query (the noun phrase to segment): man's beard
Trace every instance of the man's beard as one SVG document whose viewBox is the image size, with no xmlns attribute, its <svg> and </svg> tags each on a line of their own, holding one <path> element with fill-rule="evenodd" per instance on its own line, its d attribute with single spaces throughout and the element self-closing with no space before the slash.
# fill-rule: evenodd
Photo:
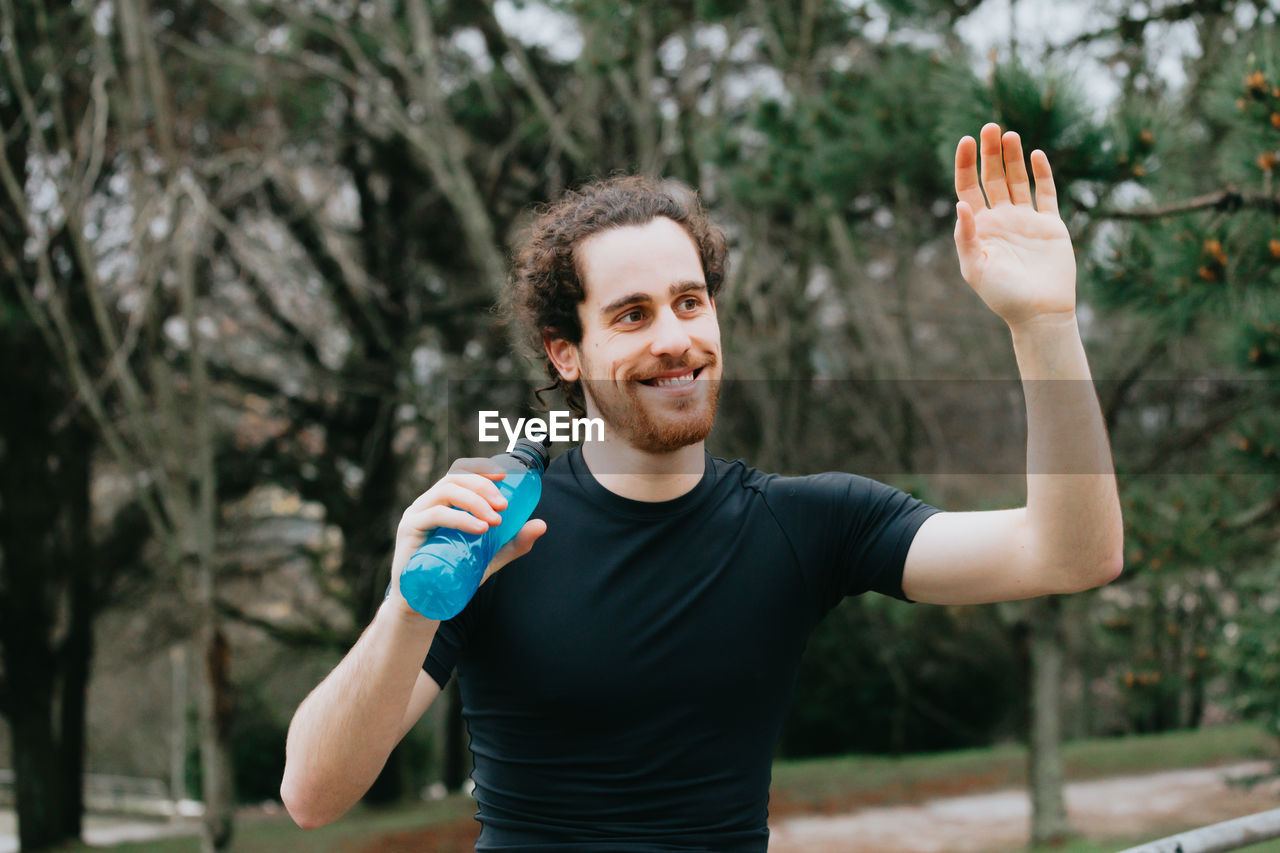
<svg viewBox="0 0 1280 853">
<path fill-rule="evenodd" d="M 705 389 L 700 393 L 685 397 L 661 398 L 655 394 L 653 400 L 644 401 L 637 382 L 625 379 L 620 388 L 610 380 L 582 380 L 584 394 L 590 398 L 607 428 L 637 449 L 649 453 L 669 453 L 704 440 L 712 429 L 718 404 L 719 380 L 702 380 L 695 377 L 694 382 L 705 383 Z M 662 373 L 692 365 L 677 365 L 659 367 Z M 716 366 L 714 355 L 702 368 L 706 369 Z"/>
</svg>

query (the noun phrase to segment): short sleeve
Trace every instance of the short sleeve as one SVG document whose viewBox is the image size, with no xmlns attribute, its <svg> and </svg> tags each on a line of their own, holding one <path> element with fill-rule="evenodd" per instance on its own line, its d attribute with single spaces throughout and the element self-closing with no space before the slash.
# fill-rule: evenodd
<svg viewBox="0 0 1280 853">
<path fill-rule="evenodd" d="M 423 668 L 443 690 L 462 656 L 475 618 L 479 600 L 484 590 L 483 588 L 472 599 L 463 610 L 451 619 L 443 621 L 438 628 L 424 663 Z"/>
<path fill-rule="evenodd" d="M 831 472 L 803 477 L 774 477 L 765 490 L 771 511 L 783 527 L 804 569 L 815 581 L 823 614 L 836 605 L 843 597 L 873 591 L 907 601 L 901 585 L 906 556 L 916 532 L 926 519 L 940 510 L 899 489 L 858 475 Z"/>
</svg>

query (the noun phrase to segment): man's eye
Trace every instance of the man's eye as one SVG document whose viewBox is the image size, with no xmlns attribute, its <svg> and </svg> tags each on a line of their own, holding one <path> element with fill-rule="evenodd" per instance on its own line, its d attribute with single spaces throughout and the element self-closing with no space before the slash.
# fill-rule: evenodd
<svg viewBox="0 0 1280 853">
<path fill-rule="evenodd" d="M 696 297 L 688 297 L 681 303 L 685 306 L 686 310 L 694 310 L 699 306 L 700 302 Z"/>
<path fill-rule="evenodd" d="M 633 310 L 626 313 L 619 318 L 623 322 L 639 322 L 643 317 L 643 312 L 637 309 L 638 310 Z"/>
</svg>

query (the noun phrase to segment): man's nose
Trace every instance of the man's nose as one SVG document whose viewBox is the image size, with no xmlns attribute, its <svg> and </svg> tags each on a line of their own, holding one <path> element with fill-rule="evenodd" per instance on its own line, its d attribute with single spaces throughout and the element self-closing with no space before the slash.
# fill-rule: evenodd
<svg viewBox="0 0 1280 853">
<path fill-rule="evenodd" d="M 653 328 L 654 334 L 650 344 L 651 353 L 656 356 L 681 356 L 691 348 L 691 340 L 684 323 L 673 311 L 668 308 L 659 312 Z"/>
</svg>

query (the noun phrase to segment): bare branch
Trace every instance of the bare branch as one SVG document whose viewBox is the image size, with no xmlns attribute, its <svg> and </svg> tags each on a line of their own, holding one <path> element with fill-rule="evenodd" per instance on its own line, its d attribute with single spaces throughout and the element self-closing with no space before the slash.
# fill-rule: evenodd
<svg viewBox="0 0 1280 853">
<path fill-rule="evenodd" d="M 637 133 L 639 166 L 642 171 L 651 174 L 659 174 L 658 153 L 659 149 L 657 132 L 659 128 L 654 100 L 655 65 L 657 64 L 653 12 L 653 6 L 649 4 L 638 4 L 634 7 L 634 14 L 639 18 L 639 42 L 637 46 L 634 73 L 636 77 L 636 105 L 638 109 L 635 118 Z"/>
<path fill-rule="evenodd" d="M 94 73 L 90 86 L 91 96 L 89 110 L 92 121 L 87 118 L 82 124 L 78 137 L 89 136 L 80 146 L 80 150 L 87 152 L 87 157 L 80 180 L 76 181 L 73 190 L 78 198 L 89 198 L 100 174 L 105 155 L 109 113 L 108 101 L 105 84 L 105 76 L 100 69 Z"/>
<path fill-rule="evenodd" d="M 325 240 L 322 226 L 304 205 L 300 205 L 291 189 L 278 179 L 272 179 L 265 184 L 264 190 L 273 211 L 307 253 L 323 280 L 331 284 L 333 294 L 346 314 L 368 341 L 388 352 L 394 348 L 389 333 L 376 309 L 347 274 L 343 266 L 330 250 Z"/>
<path fill-rule="evenodd" d="M 10 81 L 30 131 L 28 138 L 34 145 L 39 155 L 46 162 L 51 162 L 52 158 L 46 145 L 34 99 L 26 82 L 25 74 L 19 54 L 20 47 L 13 24 L 15 14 L 11 0 L 0 0 L 0 35 L 7 40 L 9 47 L 4 53 L 10 76 Z"/>
<path fill-rule="evenodd" d="M 512 37 L 498 22 L 494 13 L 492 0 L 487 0 L 482 5 L 485 15 L 481 26 L 497 32 L 520 72 L 515 81 L 525 90 L 538 113 L 547 124 L 550 133 L 556 144 L 580 166 L 588 163 L 588 157 L 571 135 L 564 121 L 555 108 L 540 82 L 525 50 L 518 40 Z"/>
<path fill-rule="evenodd" d="M 108 448 L 119 463 L 128 470 L 153 473 L 156 467 L 148 465 L 130 449 L 124 436 L 107 414 L 104 403 L 81 360 L 81 355 L 60 297 L 57 293 L 46 253 L 42 252 L 37 257 L 38 276 L 49 292 L 48 311 L 36 298 L 23 275 L 13 276 L 25 308 L 42 325 L 53 330 L 52 350 L 63 364 L 68 378 L 98 427 Z M 155 531 L 169 530 L 165 515 L 149 489 L 140 489 L 139 500 Z"/>
<path fill-rule="evenodd" d="M 1223 529 L 1234 531 L 1243 530 L 1254 526 L 1270 517 L 1280 512 L 1280 491 L 1271 498 L 1260 502 L 1229 518 L 1219 520 L 1219 526 Z"/>
<path fill-rule="evenodd" d="M 59 185 L 59 195 L 63 199 L 66 222 L 65 230 L 77 257 L 79 270 L 85 281 L 84 293 L 101 340 L 103 351 L 114 354 L 126 351 L 119 338 L 104 299 L 106 288 L 99 274 L 97 260 L 86 237 L 81 207 L 68 193 L 65 187 Z M 139 444 L 148 447 L 148 458 L 159 458 L 159 448 L 164 446 L 163 438 L 146 416 L 149 406 L 144 392 L 135 374 L 129 370 L 118 370 L 112 374 L 118 381 L 125 403 L 125 412 L 131 423 L 135 439 Z M 167 472 L 157 468 L 158 487 L 167 501 L 176 494 L 167 480 Z M 177 197 L 176 184 L 170 184 L 152 203 L 161 204 L 161 199 L 172 201 Z M 142 273 L 148 262 L 159 265 L 159 259 L 147 257 L 140 252 L 138 270 Z M 139 230 L 149 225 L 148 217 L 135 224 Z M 135 239 L 134 246 L 144 246 L 144 241 Z M 81 390 L 92 391 L 92 386 Z"/>
<path fill-rule="evenodd" d="M 1187 199 L 1159 205 L 1127 209 L 1103 209 L 1091 211 L 1091 217 L 1102 219 L 1137 220 L 1151 220 L 1204 210 L 1231 212 L 1244 208 L 1255 209 L 1273 213 L 1280 213 L 1280 197 L 1255 191 L 1228 186 L 1222 189 Z"/>
<path fill-rule="evenodd" d="M 226 618 L 260 629 L 276 640 L 286 645 L 307 648 L 327 648 L 339 653 L 344 653 L 349 650 L 351 639 L 347 634 L 325 627 L 285 625 L 250 614 L 234 604 L 224 599 L 218 599 L 217 606 L 219 613 Z"/>
<path fill-rule="evenodd" d="M 175 153 L 172 123 L 169 107 L 166 83 L 156 51 L 154 35 L 149 26 L 143 26 L 149 19 L 147 13 L 147 0 L 116 0 L 121 6 L 139 3 L 141 7 L 134 11 L 134 18 L 139 31 L 142 63 L 150 102 L 154 118 L 153 122 L 163 159 L 171 165 L 175 165 Z"/>
<path fill-rule="evenodd" d="M 1241 394 L 1227 399 L 1213 401 L 1212 413 L 1204 422 L 1173 433 L 1154 446 L 1148 445 L 1151 451 L 1145 460 L 1131 468 L 1135 474 L 1157 473 L 1164 469 L 1169 461 L 1181 458 L 1183 454 L 1201 447 L 1210 439 L 1229 426 L 1241 415 L 1252 410 L 1266 407 L 1272 394 L 1259 399 L 1258 395 Z"/>
<path fill-rule="evenodd" d="M 19 284 L 18 290 L 20 299 L 26 312 L 35 323 L 51 353 L 66 368 L 65 355 L 58 343 L 58 339 L 46 313 L 36 301 L 32 292 L 25 284 L 26 271 L 22 267 L 17 256 L 4 242 L 0 240 L 0 262 L 11 278 Z"/>
<path fill-rule="evenodd" d="M 1114 25 L 1082 34 L 1058 46 L 1050 46 L 1050 51 L 1066 51 L 1102 39 L 1117 36 L 1129 41 L 1140 40 L 1145 33 L 1146 27 L 1154 23 L 1174 23 L 1190 19 L 1198 15 L 1222 11 L 1222 4 L 1213 0 L 1188 0 L 1188 2 L 1163 8 L 1153 14 L 1142 17 L 1136 17 L 1123 13 Z"/>
</svg>

